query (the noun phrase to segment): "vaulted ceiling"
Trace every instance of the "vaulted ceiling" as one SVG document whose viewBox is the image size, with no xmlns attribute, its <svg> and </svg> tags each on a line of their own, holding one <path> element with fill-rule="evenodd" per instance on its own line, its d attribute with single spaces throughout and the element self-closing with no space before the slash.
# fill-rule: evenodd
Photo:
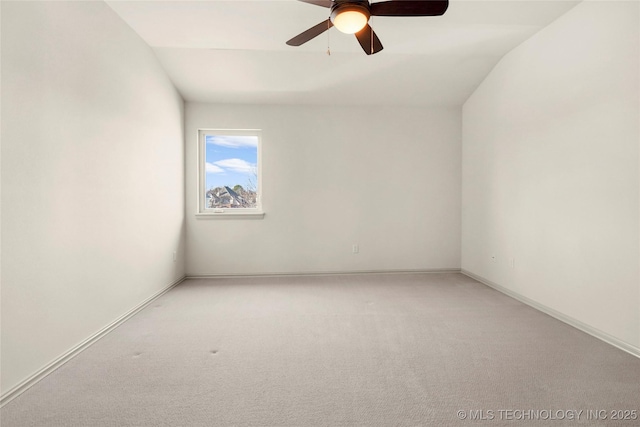
<svg viewBox="0 0 640 427">
<path fill-rule="evenodd" d="M 187 101 L 229 103 L 349 105 L 403 105 L 410 106 L 461 105 L 496 64 L 505 54 L 577 4 L 577 1 L 518 1 L 450 0 L 449 10 L 441 17 L 372 17 L 370 23 L 384 45 L 384 50 L 372 56 L 365 55 L 353 35 L 342 34 L 334 28 L 298 48 L 284 43 L 306 29 L 328 18 L 328 9 L 294 0 L 205 0 L 201 1 L 107 1 L 113 10 L 151 46 L 173 82 Z"/>
</svg>

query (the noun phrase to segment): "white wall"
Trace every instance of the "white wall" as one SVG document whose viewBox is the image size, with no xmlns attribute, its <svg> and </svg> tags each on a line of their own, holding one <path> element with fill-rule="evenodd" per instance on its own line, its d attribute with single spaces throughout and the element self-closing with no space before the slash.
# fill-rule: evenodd
<svg viewBox="0 0 640 427">
<path fill-rule="evenodd" d="M 637 2 L 583 2 L 504 57 L 463 107 L 463 161 L 462 268 L 632 346 L 640 347 L 639 204 L 639 11 Z"/>
<path fill-rule="evenodd" d="M 2 343 L 2 390 L 3 394 L 123 314 L 184 275 L 184 205 L 183 102 L 161 68 L 150 48 L 103 2 L 2 2 Z M 179 250 L 179 262 L 172 262 L 172 251 Z"/>
<path fill-rule="evenodd" d="M 461 110 L 458 108 L 426 109 L 289 106 L 239 106 L 186 103 L 186 174 L 187 271 L 187 275 L 282 273 L 460 268 Z M 263 220 L 196 219 L 196 164 L 197 132 L 198 128 L 263 129 L 263 204 L 266 214 Z M 359 243 L 360 254 L 352 254 L 353 243 Z"/>
</svg>

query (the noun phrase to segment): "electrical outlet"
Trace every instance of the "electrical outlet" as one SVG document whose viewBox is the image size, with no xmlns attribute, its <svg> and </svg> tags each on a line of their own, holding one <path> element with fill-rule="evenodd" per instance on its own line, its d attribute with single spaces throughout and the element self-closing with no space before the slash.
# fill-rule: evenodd
<svg viewBox="0 0 640 427">
<path fill-rule="evenodd" d="M 495 263 L 496 261 L 496 257 L 495 255 L 491 255 L 491 261 Z"/>
<path fill-rule="evenodd" d="M 352 249 L 352 253 L 354 254 L 358 254 L 359 252 L 359 245 L 357 244 L 353 244 Z"/>
<path fill-rule="evenodd" d="M 173 262 L 177 262 L 177 251 L 174 251 L 173 254 Z"/>
<path fill-rule="evenodd" d="M 509 264 L 512 269 L 515 268 L 515 257 L 514 259 L 513 257 L 509 259 Z"/>
</svg>

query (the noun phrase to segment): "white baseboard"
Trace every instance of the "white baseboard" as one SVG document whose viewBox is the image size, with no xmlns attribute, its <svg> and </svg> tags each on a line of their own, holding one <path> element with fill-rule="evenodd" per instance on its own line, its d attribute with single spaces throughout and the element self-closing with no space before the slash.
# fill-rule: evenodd
<svg viewBox="0 0 640 427">
<path fill-rule="evenodd" d="M 177 285 L 184 281 L 187 277 L 182 277 L 164 288 L 109 324 L 74 347 L 8 391 L 0 396 L 0 408 L 11 401 L 51 373 L 113 330 L 143 309 L 154 301 Z"/>
<path fill-rule="evenodd" d="M 607 343 L 636 357 L 640 358 L 640 348 L 623 341 L 607 333 L 582 322 L 537 302 L 484 278 L 462 268 L 461 273 L 490 287 L 531 307 L 563 322 Z"/>
<path fill-rule="evenodd" d="M 325 276 L 350 275 L 403 274 L 430 273 L 461 273 L 460 268 L 442 268 L 440 269 L 416 269 L 388 270 L 372 270 L 350 271 L 322 271 L 300 272 L 283 272 L 253 273 L 249 274 L 243 273 L 197 274 L 188 274 L 186 279 L 212 279 L 235 278 L 281 277 L 310 276 Z"/>
</svg>

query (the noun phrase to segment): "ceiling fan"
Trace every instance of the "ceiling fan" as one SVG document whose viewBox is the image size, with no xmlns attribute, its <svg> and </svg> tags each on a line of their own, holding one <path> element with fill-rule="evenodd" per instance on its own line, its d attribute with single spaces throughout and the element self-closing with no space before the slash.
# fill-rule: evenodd
<svg viewBox="0 0 640 427">
<path fill-rule="evenodd" d="M 368 24 L 369 18 L 375 16 L 409 17 L 414 16 L 438 16 L 444 14 L 448 7 L 448 0 L 394 0 L 371 3 L 367 0 L 298 0 L 300 1 L 330 9 L 330 18 L 310 28 L 285 43 L 291 46 L 299 46 L 309 41 L 334 26 L 340 31 L 347 34 L 355 34 L 357 40 L 367 55 L 375 54 L 383 49 L 381 42 L 373 30 Z"/>
</svg>

